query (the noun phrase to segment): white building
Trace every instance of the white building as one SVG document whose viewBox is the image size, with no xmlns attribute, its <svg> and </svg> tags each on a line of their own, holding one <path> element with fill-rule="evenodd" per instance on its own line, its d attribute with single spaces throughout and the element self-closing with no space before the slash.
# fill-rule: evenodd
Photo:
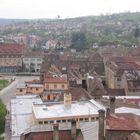
<svg viewBox="0 0 140 140">
<path fill-rule="evenodd" d="M 57 103 L 51 102 L 43 103 L 41 99 L 35 95 L 26 95 L 22 96 L 17 96 L 11 99 L 11 109 L 10 113 L 11 117 L 11 140 L 20 140 L 20 137 L 22 133 L 30 132 L 33 128 L 37 130 L 35 131 L 40 131 L 41 127 L 47 131 L 51 130 L 53 125 L 53 124 L 58 123 L 60 127 L 61 128 L 65 129 L 69 129 L 70 128 L 71 120 L 75 119 L 77 123 L 77 129 L 81 129 L 82 132 L 85 138 L 86 136 L 88 132 L 85 132 L 85 128 L 86 130 L 89 125 L 93 130 L 95 127 L 96 137 L 98 134 L 98 126 L 96 122 L 97 122 L 98 118 L 98 110 L 102 109 L 106 109 L 101 105 L 100 104 L 93 100 L 88 101 L 72 102 L 71 101 L 71 97 L 69 96 L 66 97 L 64 103 L 62 102 Z M 91 140 L 87 138 L 86 140 Z"/>
<path fill-rule="evenodd" d="M 32 53 L 25 54 L 23 58 L 23 66 L 25 71 L 28 72 L 40 72 L 41 65 L 43 61 L 43 57 L 44 57 L 43 53 L 39 52 L 30 52 Z"/>
</svg>

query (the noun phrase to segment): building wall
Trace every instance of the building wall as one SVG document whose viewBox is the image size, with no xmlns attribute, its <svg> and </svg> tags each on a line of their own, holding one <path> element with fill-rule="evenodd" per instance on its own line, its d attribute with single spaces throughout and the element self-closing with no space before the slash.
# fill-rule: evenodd
<svg viewBox="0 0 140 140">
<path fill-rule="evenodd" d="M 18 71 L 22 66 L 22 62 L 21 55 L 10 55 L 6 54 L 8 55 L 0 55 L 0 72 L 3 73 L 7 73 L 18 72 Z"/>
<path fill-rule="evenodd" d="M 25 88 L 19 88 L 16 90 L 16 94 L 26 94 L 30 93 L 35 94 L 39 94 L 43 93 L 44 89 L 43 87 L 27 87 Z"/>
<path fill-rule="evenodd" d="M 25 71 L 40 72 L 41 65 L 43 61 L 43 58 L 37 57 L 32 58 L 34 57 L 31 58 L 25 57 L 23 58 L 23 62 L 25 69 Z"/>
<path fill-rule="evenodd" d="M 20 88 L 16 89 L 16 94 L 26 94 L 27 92 L 27 88 Z"/>
<path fill-rule="evenodd" d="M 67 90 L 68 88 L 68 83 L 45 83 L 45 90 Z"/>
<path fill-rule="evenodd" d="M 122 88 L 121 85 L 121 81 L 122 77 L 116 76 L 116 73 L 112 71 L 109 67 L 105 66 L 105 80 L 108 87 L 108 88 L 115 89 L 121 89 Z"/>
<path fill-rule="evenodd" d="M 43 87 L 27 87 L 27 93 L 39 94 L 43 93 L 44 89 Z"/>
<path fill-rule="evenodd" d="M 127 79 L 125 75 L 126 74 L 123 74 L 121 83 L 121 87 L 124 88 L 125 92 L 125 95 L 128 96 L 140 96 L 140 90 L 138 89 L 139 90 L 136 89 L 130 90 L 128 86 Z"/>
<path fill-rule="evenodd" d="M 33 114 L 33 120 L 34 124 L 42 124 L 40 125 L 44 124 L 48 124 L 51 125 L 55 123 L 56 122 L 59 124 L 65 124 L 70 123 L 73 118 L 76 119 L 77 123 L 78 126 L 79 124 L 79 122 L 86 122 L 97 121 L 98 119 L 98 115 L 89 115 L 91 116 L 87 115 L 82 115 L 78 116 L 74 117 L 76 116 L 72 117 L 74 116 L 63 117 L 51 118 L 44 119 L 46 118 L 42 119 L 36 119 L 34 113 Z"/>
<path fill-rule="evenodd" d="M 113 130 L 115 131 L 111 130 L 107 130 L 106 133 L 106 140 L 127 140 L 127 138 L 131 133 L 136 132 L 138 134 L 140 134 L 140 131 L 122 131 L 124 130 L 120 131 L 122 130 L 119 131 L 115 130 L 117 131 Z"/>
<path fill-rule="evenodd" d="M 113 75 L 115 75 L 113 71 L 109 68 L 106 66 L 105 67 L 105 73 L 106 83 L 109 88 L 114 89 L 115 87 L 115 76 Z"/>
</svg>

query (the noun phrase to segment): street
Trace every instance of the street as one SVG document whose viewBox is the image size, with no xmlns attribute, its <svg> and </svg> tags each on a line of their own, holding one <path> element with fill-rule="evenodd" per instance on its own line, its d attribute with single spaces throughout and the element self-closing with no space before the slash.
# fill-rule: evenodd
<svg viewBox="0 0 140 140">
<path fill-rule="evenodd" d="M 10 100 L 13 95 L 15 95 L 16 88 L 17 84 L 21 84 L 25 82 L 26 81 L 30 81 L 34 79 L 39 79 L 39 76 L 17 76 L 16 78 L 15 76 L 15 81 L 14 81 L 7 87 L 0 91 L 0 97 L 5 105 L 6 105 L 8 111 L 9 113 L 10 109 Z M 11 114 L 7 113 L 6 117 L 5 128 L 5 140 L 9 140 L 11 139 L 11 135 L 10 132 L 11 134 L 10 127 L 10 115 Z M 9 76 L 5 78 L 7 78 L 11 79 L 12 77 L 13 76 L 9 77 Z"/>
<path fill-rule="evenodd" d="M 39 76 L 17 76 L 15 80 L 16 81 L 14 81 L 7 87 L 0 91 L 0 97 L 5 105 L 6 105 L 8 110 L 9 110 L 9 103 L 11 98 L 15 93 L 17 84 L 21 84 L 25 82 L 26 81 L 30 81 L 34 79 L 39 79 Z M 9 75 L 8 78 L 10 78 Z M 12 79 L 12 76 L 11 77 Z"/>
</svg>

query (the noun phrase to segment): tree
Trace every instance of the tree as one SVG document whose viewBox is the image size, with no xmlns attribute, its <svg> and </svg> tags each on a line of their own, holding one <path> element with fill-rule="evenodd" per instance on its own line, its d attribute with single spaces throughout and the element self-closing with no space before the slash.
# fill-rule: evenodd
<svg viewBox="0 0 140 140">
<path fill-rule="evenodd" d="M 6 111 L 6 107 L 2 102 L 0 99 L 0 133 L 1 135 L 4 131 L 5 127 L 5 121 Z"/>
<path fill-rule="evenodd" d="M 71 43 L 71 48 L 76 49 L 78 51 L 79 51 L 86 48 L 87 42 L 85 34 L 82 32 L 74 32 L 73 34 L 72 32 Z"/>
</svg>

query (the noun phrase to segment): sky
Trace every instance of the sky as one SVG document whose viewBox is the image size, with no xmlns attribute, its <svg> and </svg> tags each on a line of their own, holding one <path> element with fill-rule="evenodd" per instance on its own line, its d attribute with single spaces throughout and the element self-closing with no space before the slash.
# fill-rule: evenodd
<svg viewBox="0 0 140 140">
<path fill-rule="evenodd" d="M 60 18 L 68 18 L 75 17 L 92 15 L 109 14 L 123 12 L 127 12 L 129 11 L 133 12 L 140 11 L 140 0 L 0 0 L 0 18 L 18 18 L 23 19 L 46 18 L 57 18 L 59 14 Z"/>
</svg>

